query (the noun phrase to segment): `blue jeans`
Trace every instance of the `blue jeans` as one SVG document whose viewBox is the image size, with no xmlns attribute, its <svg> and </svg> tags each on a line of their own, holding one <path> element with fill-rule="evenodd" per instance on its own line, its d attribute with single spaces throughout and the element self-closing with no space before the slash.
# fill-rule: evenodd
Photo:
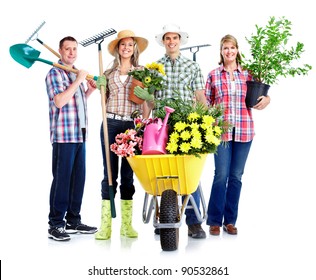
<svg viewBox="0 0 316 280">
<path fill-rule="evenodd" d="M 135 192 L 135 188 L 133 184 L 134 181 L 133 176 L 133 171 L 125 157 L 122 157 L 120 172 L 120 192 L 122 200 L 132 200 L 133 196 Z M 107 122 L 108 132 L 109 145 L 115 142 L 115 137 L 117 134 L 125 132 L 127 129 L 134 128 L 134 121 L 124 121 L 112 119 L 107 118 Z M 102 150 L 104 171 L 104 177 L 101 183 L 101 196 L 103 200 L 105 199 L 110 200 L 109 189 L 108 174 L 106 160 L 106 154 L 104 144 L 104 137 L 103 124 L 102 122 L 100 132 L 101 145 Z M 119 157 L 115 153 L 110 151 L 110 158 L 113 190 L 115 195 L 117 191 L 118 181 L 117 183 L 119 168 Z"/>
<path fill-rule="evenodd" d="M 238 214 L 238 207 L 242 183 L 241 179 L 243 174 L 247 158 L 251 147 L 252 141 L 244 143 L 240 142 L 230 141 L 228 143 L 222 144 L 218 147 L 217 152 L 214 156 L 215 164 L 215 172 L 207 213 L 207 225 L 214 226 L 222 226 L 223 222 L 224 225 L 231 224 L 235 225 Z"/>
<path fill-rule="evenodd" d="M 201 224 L 201 223 L 197 218 L 194 209 L 190 209 L 190 208 L 185 210 L 186 220 L 186 224 L 189 225 L 197 224 Z M 200 209 L 200 192 L 198 187 L 197 190 L 193 193 L 191 194 L 194 199 L 195 202 L 198 209 Z M 188 203 L 188 206 L 192 205 L 191 204 L 190 200 Z M 199 211 L 200 213 L 200 210 Z"/>
<path fill-rule="evenodd" d="M 86 164 L 86 151 L 85 142 L 81 143 L 53 143 L 52 148 L 53 148 L 52 155 L 52 167 L 53 179 L 50 192 L 50 201 L 49 224 L 52 227 L 65 227 L 65 220 L 71 224 L 76 224 L 80 223 L 81 219 L 80 213 L 85 182 Z"/>
</svg>

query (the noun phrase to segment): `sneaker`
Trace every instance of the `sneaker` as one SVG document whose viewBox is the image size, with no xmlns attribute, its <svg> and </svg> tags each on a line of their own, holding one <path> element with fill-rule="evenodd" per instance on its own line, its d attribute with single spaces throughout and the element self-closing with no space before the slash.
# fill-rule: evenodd
<svg viewBox="0 0 316 280">
<path fill-rule="evenodd" d="M 66 241 L 70 240 L 70 236 L 66 233 L 64 228 L 62 227 L 53 227 L 48 229 L 48 237 L 54 240 L 59 241 Z"/>
<path fill-rule="evenodd" d="M 201 224 L 194 224 L 192 225 L 188 225 L 188 236 L 189 236 L 195 239 L 202 239 L 206 238 L 206 234 L 204 230 L 202 229 Z"/>
<path fill-rule="evenodd" d="M 91 227 L 84 224 L 78 223 L 80 224 L 72 225 L 67 223 L 66 226 L 66 232 L 70 234 L 80 233 L 85 234 L 92 234 L 98 231 L 96 227 Z"/>
</svg>

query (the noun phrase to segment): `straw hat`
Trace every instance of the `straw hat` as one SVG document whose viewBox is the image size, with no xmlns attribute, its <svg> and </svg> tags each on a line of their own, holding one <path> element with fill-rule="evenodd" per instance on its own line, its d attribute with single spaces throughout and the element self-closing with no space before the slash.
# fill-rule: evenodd
<svg viewBox="0 0 316 280">
<path fill-rule="evenodd" d="M 115 48 L 121 39 L 126 38 L 128 38 L 133 37 L 136 42 L 138 46 L 139 52 L 140 53 L 144 51 L 147 48 L 148 44 L 148 40 L 144 38 L 136 36 L 134 32 L 130 30 L 123 30 L 119 32 L 116 39 L 112 41 L 108 44 L 108 50 L 111 55 L 114 56 L 114 52 Z"/>
<path fill-rule="evenodd" d="M 167 33 L 178 33 L 181 37 L 180 41 L 180 45 L 183 45 L 187 43 L 189 36 L 186 32 L 181 31 L 179 26 L 174 24 L 168 24 L 163 27 L 163 32 L 155 36 L 156 40 L 157 41 L 159 45 L 164 46 L 163 41 L 163 36 Z"/>
</svg>

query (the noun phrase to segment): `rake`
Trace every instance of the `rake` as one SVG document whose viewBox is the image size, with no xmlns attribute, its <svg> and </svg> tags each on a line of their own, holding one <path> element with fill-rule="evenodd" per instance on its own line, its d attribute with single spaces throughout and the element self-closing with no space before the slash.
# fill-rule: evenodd
<svg viewBox="0 0 316 280">
<path fill-rule="evenodd" d="M 203 44 L 205 45 L 200 45 L 188 47 L 182 48 L 179 50 L 183 51 L 181 50 L 185 50 L 189 49 L 192 54 L 193 52 L 193 61 L 196 61 L 196 53 L 199 51 L 200 47 L 204 47 L 211 46 L 210 44 Z"/>
<path fill-rule="evenodd" d="M 30 40 L 31 41 L 35 40 L 37 41 L 45 47 L 56 56 L 59 58 L 60 58 L 60 55 L 50 47 L 47 45 L 42 41 L 38 38 L 38 31 L 42 28 L 45 23 L 45 21 L 43 21 L 35 30 L 31 35 L 25 42 L 25 44 L 28 44 Z"/>
<path fill-rule="evenodd" d="M 102 114 L 103 124 L 104 140 L 104 144 L 106 155 L 106 161 L 108 177 L 109 190 L 111 209 L 111 214 L 112 218 L 116 218 L 116 213 L 114 199 L 114 194 L 112 178 L 112 173 L 110 159 L 110 153 L 108 135 L 108 131 L 106 111 L 106 99 L 105 90 L 103 85 L 100 86 L 101 96 Z M 118 32 L 113 29 L 109 29 L 96 35 L 84 40 L 78 43 L 85 47 L 90 45 L 94 43 L 98 44 L 99 71 L 100 76 L 104 75 L 103 70 L 102 56 L 102 52 L 101 45 L 105 38 Z"/>
</svg>

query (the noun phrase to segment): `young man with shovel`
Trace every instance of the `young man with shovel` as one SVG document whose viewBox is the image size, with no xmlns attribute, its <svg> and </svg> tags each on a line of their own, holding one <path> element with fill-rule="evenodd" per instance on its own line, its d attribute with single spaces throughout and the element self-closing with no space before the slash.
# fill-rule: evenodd
<svg viewBox="0 0 316 280">
<path fill-rule="evenodd" d="M 89 72 L 83 70 L 79 70 L 77 75 L 53 66 L 46 76 L 46 84 L 49 101 L 50 131 L 50 137 L 52 145 L 52 167 L 53 179 L 50 192 L 50 204 L 48 237 L 58 241 L 63 241 L 70 240 L 68 233 L 96 233 L 97 227 L 91 227 L 81 223 L 81 217 L 80 213 L 85 183 L 86 149 L 85 145 L 87 134 L 87 99 L 96 88 L 96 82 L 93 80 L 87 80 L 87 90 L 83 84 Z M 59 63 L 70 68 L 75 68 L 74 63 L 77 58 L 77 52 L 78 42 L 72 37 L 68 36 L 61 40 L 59 46 L 59 52 L 61 56 Z"/>
</svg>

